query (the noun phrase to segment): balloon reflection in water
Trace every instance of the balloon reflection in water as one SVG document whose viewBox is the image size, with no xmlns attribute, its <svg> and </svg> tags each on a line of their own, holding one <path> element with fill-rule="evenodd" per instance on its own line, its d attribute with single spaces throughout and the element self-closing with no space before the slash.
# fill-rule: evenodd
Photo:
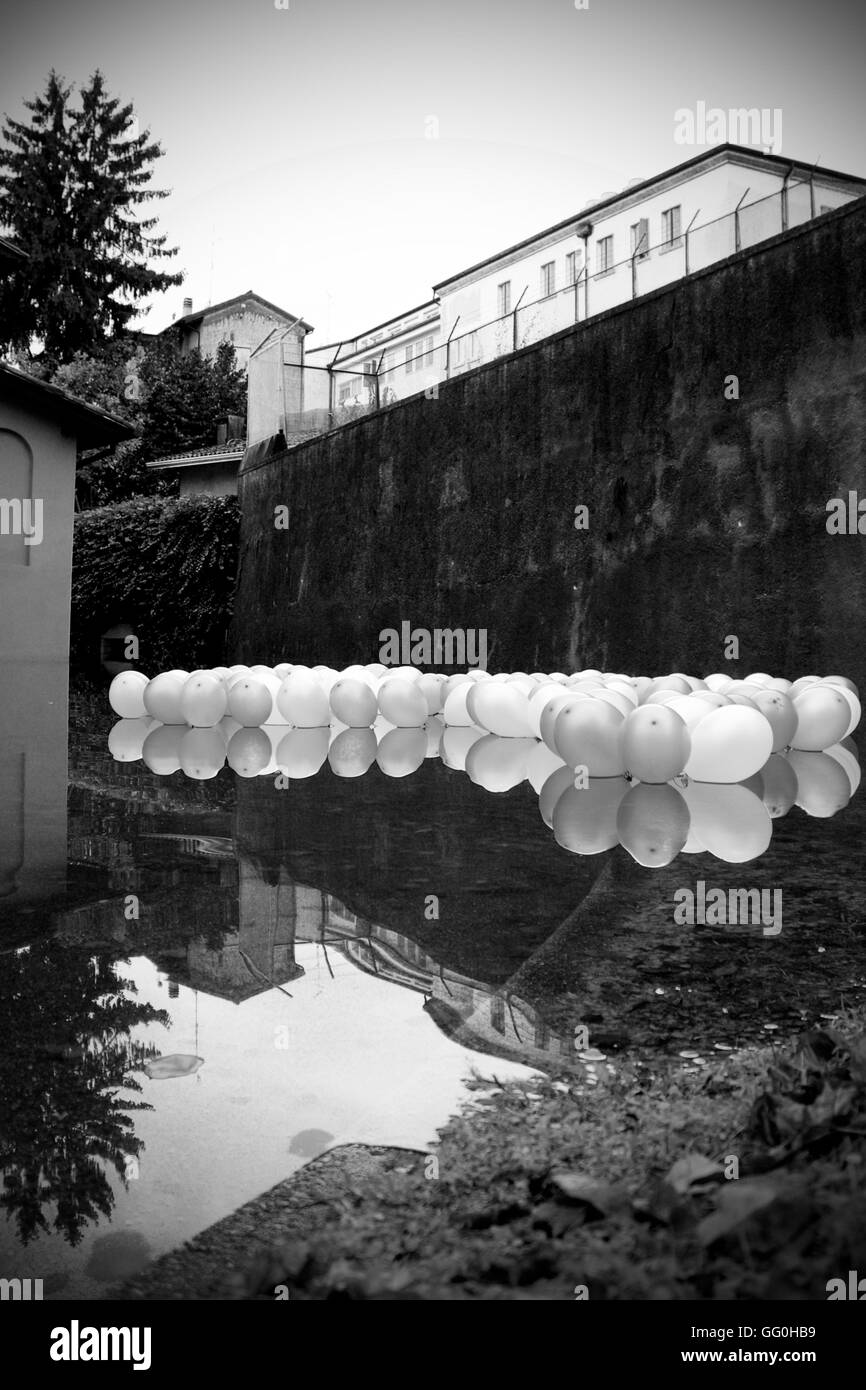
<svg viewBox="0 0 866 1390">
<path fill-rule="evenodd" d="M 150 681 L 141 673 L 125 670 L 112 681 L 108 700 L 121 717 L 109 734 L 109 750 L 120 763 L 141 759 L 154 775 L 213 779 L 226 764 L 242 778 L 278 776 L 283 782 L 314 777 L 327 763 L 333 775 L 351 780 L 369 773 L 405 779 L 433 757 L 492 794 L 506 794 L 527 781 L 538 798 L 539 814 L 559 845 L 568 852 L 592 856 L 619 845 L 646 868 L 661 867 L 681 854 L 710 853 L 730 863 L 746 862 L 766 852 L 774 822 L 796 807 L 811 817 L 828 818 L 843 810 L 860 784 L 860 766 L 851 736 L 861 714 L 858 691 L 846 677 L 809 675 L 794 681 L 757 671 L 741 681 L 719 671 L 700 679 L 681 672 L 652 677 L 598 671 L 496 674 L 475 670 L 451 676 L 373 663 L 338 670 L 283 662 L 274 667 L 260 666 L 165 672 Z"/>
</svg>

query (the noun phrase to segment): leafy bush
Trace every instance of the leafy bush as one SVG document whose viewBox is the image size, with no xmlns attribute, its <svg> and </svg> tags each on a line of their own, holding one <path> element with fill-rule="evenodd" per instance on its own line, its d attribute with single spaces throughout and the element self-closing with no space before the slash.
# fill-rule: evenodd
<svg viewBox="0 0 866 1390">
<path fill-rule="evenodd" d="M 139 666 L 149 674 L 171 668 L 220 663 L 225 653 L 226 634 L 232 609 L 237 558 L 239 513 L 236 497 L 196 496 L 181 498 L 144 497 L 80 513 L 75 520 L 72 592 L 72 659 L 77 665 L 90 666 L 99 661 L 101 635 L 116 623 L 129 622 L 139 642 Z"/>
</svg>

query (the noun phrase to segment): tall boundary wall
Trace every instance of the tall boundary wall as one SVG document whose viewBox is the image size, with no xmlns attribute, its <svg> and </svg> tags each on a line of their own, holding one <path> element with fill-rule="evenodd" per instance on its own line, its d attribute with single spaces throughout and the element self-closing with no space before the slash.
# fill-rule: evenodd
<svg viewBox="0 0 866 1390">
<path fill-rule="evenodd" d="M 440 386 L 437 398 L 416 396 L 247 468 L 240 477 L 241 541 L 232 648 L 236 660 L 344 664 L 377 660 L 383 628 L 486 629 L 489 669 L 550 670 L 586 666 L 645 673 L 767 670 L 788 675 L 840 672 L 866 680 L 865 535 L 827 533 L 828 500 L 866 494 L 866 200 L 861 199 L 694 275 Z M 740 661 L 725 661 L 725 640 L 738 637 Z"/>
</svg>

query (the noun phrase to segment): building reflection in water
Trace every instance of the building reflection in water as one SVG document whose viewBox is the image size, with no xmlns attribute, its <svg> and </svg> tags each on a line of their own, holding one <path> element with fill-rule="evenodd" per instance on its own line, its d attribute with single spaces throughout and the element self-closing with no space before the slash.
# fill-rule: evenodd
<svg viewBox="0 0 866 1390">
<path fill-rule="evenodd" d="M 67 863 L 67 769 L 68 665 L 56 662 L 0 662 L 0 908 L 15 908 L 40 901 L 64 889 Z"/>
<path fill-rule="evenodd" d="M 169 976 L 169 994 L 179 983 L 240 1004 L 274 987 L 286 987 L 304 971 L 294 958 L 296 943 L 312 943 L 340 954 L 359 969 L 419 994 L 438 1028 L 461 1045 L 528 1064 L 539 1063 L 567 1053 L 570 1042 L 550 1030 L 537 1010 L 527 1001 L 445 966 L 404 933 L 357 915 L 332 893 L 293 881 L 283 867 L 256 864 L 251 856 L 236 852 L 232 835 L 189 835 L 152 831 L 131 842 L 103 835 L 72 835 L 70 853 L 93 864 L 101 860 L 115 894 L 103 901 L 56 915 L 56 930 L 69 941 L 106 933 L 118 946 L 148 954 Z M 140 919 L 125 920 L 122 909 L 125 896 L 137 889 L 143 894 Z M 154 876 L 167 880 L 155 894 Z"/>
</svg>

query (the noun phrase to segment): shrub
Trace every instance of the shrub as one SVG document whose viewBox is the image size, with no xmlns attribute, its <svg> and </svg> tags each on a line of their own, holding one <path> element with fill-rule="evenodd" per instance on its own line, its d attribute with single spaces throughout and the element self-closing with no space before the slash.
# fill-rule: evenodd
<svg viewBox="0 0 866 1390">
<path fill-rule="evenodd" d="M 143 497 L 81 513 L 75 519 L 72 589 L 71 658 L 76 665 L 88 667 L 99 661 L 100 638 L 107 629 L 120 622 L 129 622 L 139 642 L 139 666 L 149 674 L 178 666 L 191 669 L 196 665 L 220 663 L 225 655 L 226 635 L 232 609 L 237 558 L 239 513 L 236 497 L 199 496 L 179 498 Z"/>
</svg>

